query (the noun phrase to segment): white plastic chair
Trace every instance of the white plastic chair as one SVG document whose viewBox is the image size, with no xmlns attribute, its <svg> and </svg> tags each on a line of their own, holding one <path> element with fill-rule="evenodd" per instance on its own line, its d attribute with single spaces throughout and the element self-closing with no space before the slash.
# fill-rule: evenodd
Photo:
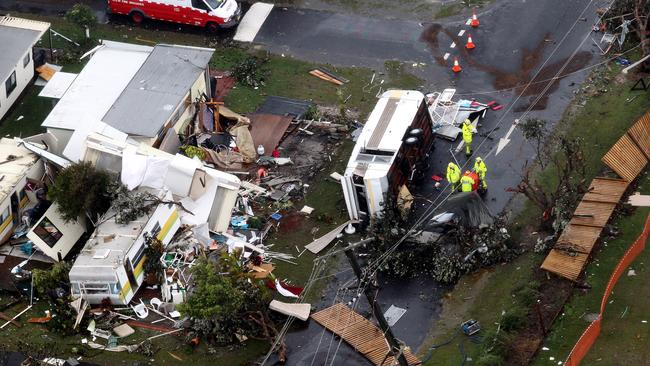
<svg viewBox="0 0 650 366">
<path fill-rule="evenodd" d="M 155 308 L 157 311 L 160 307 L 160 306 L 163 302 L 159 299 L 155 297 L 150 300 L 150 302 L 151 306 Z"/>
<path fill-rule="evenodd" d="M 149 315 L 149 311 L 145 304 L 140 299 L 140 304 L 138 304 L 134 307 L 135 306 L 131 306 L 131 307 L 136 314 L 140 319 L 146 319 Z"/>
</svg>

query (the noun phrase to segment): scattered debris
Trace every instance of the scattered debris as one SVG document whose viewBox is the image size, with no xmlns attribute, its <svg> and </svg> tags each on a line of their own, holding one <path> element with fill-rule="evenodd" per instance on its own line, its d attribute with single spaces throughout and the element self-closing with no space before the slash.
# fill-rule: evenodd
<svg viewBox="0 0 650 366">
<path fill-rule="evenodd" d="M 303 321 L 307 321 L 309 317 L 311 309 L 311 305 L 306 303 L 298 303 L 300 304 L 280 302 L 276 300 L 272 300 L 269 306 L 270 309 L 278 312 L 288 316 L 292 316 L 297 318 Z"/>
</svg>

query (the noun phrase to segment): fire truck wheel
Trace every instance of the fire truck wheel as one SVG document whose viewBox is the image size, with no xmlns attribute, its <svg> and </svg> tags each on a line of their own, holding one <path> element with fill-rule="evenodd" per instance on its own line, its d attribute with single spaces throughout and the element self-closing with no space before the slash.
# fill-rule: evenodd
<svg viewBox="0 0 650 366">
<path fill-rule="evenodd" d="M 145 18 L 143 13 L 139 11 L 132 11 L 129 15 L 130 18 L 133 23 L 137 24 L 141 24 L 144 20 L 144 18 Z"/>
<path fill-rule="evenodd" d="M 206 29 L 208 33 L 213 34 L 217 33 L 218 32 L 220 28 L 218 24 L 213 22 L 210 22 L 206 24 Z"/>
</svg>

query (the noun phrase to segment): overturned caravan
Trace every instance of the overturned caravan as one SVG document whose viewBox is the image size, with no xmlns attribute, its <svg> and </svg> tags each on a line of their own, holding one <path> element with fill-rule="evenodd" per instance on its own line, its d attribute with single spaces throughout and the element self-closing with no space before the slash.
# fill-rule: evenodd
<svg viewBox="0 0 650 366">
<path fill-rule="evenodd" d="M 351 155 L 341 182 L 348 213 L 351 220 L 363 220 L 380 214 L 385 195 L 398 193 L 401 187 L 409 185 L 413 178 L 425 171 L 428 163 L 428 155 L 433 146 L 432 120 L 427 108 L 425 97 L 421 92 L 409 90 L 393 90 L 383 93 L 364 126 Z"/>
</svg>

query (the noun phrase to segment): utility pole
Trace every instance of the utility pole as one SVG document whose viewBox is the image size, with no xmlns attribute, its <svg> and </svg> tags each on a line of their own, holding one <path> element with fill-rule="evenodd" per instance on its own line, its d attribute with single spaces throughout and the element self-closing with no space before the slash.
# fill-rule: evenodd
<svg viewBox="0 0 650 366">
<path fill-rule="evenodd" d="M 390 353 L 397 358 L 400 366 L 409 366 L 399 343 L 393 334 L 384 316 L 384 314 L 378 302 L 376 301 L 372 286 L 365 286 L 364 293 L 369 303 L 372 307 L 376 319 L 390 346 Z M 362 285 L 361 281 L 362 273 L 361 269 L 353 252 L 352 245 L 350 245 L 346 248 L 345 253 L 351 264 L 353 270 L 358 280 L 359 286 Z"/>
</svg>

